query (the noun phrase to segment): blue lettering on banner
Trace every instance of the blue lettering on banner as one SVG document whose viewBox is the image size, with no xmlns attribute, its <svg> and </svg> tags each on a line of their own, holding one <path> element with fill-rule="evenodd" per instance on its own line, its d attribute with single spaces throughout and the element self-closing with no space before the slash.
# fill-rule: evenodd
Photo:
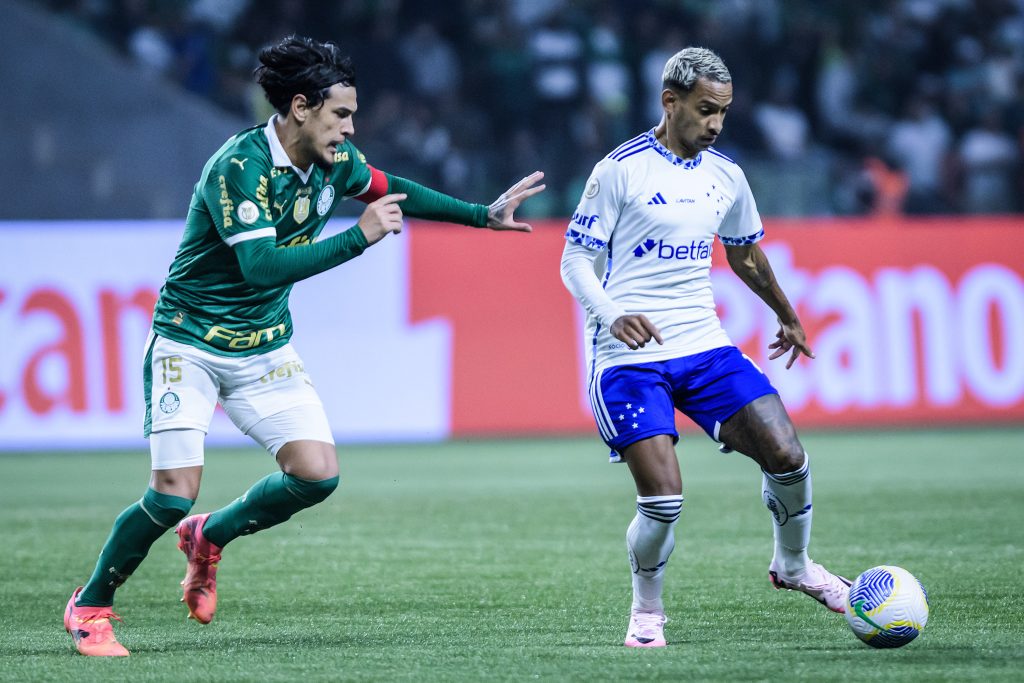
<svg viewBox="0 0 1024 683">
<path fill-rule="evenodd" d="M 693 261 L 709 259 L 711 255 L 711 244 L 704 241 L 692 241 L 688 244 L 675 246 L 662 240 L 656 242 L 652 239 L 648 238 L 634 249 L 633 253 L 635 257 L 641 257 L 648 253 L 656 252 L 658 259 L 689 260 Z"/>
</svg>

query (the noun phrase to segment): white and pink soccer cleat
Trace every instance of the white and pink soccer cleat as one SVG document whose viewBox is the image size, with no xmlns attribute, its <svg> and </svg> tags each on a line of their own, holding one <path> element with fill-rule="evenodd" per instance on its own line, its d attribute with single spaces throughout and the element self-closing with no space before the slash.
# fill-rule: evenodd
<svg viewBox="0 0 1024 683">
<path fill-rule="evenodd" d="M 851 581 L 843 577 L 831 573 L 818 563 L 810 562 L 804 574 L 796 577 L 784 577 L 773 562 L 769 569 L 769 577 L 771 582 L 776 589 L 796 590 L 805 593 L 835 612 L 840 613 L 845 613 L 845 606 L 851 585 Z"/>
<path fill-rule="evenodd" d="M 624 643 L 625 647 L 666 647 L 666 642 L 664 636 L 663 628 L 668 619 L 662 611 L 645 611 L 633 610 Z"/>
</svg>

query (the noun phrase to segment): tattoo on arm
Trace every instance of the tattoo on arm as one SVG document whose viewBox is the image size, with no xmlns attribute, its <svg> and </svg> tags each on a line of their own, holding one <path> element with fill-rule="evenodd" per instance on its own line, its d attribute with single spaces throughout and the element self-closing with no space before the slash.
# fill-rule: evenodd
<svg viewBox="0 0 1024 683">
<path fill-rule="evenodd" d="M 766 257 L 762 251 L 755 246 L 728 249 L 727 253 L 730 266 L 735 273 L 754 291 L 758 293 L 764 290 L 771 288 L 775 281 L 774 274 Z"/>
<path fill-rule="evenodd" d="M 763 252 L 759 248 L 752 253 L 752 267 L 748 272 L 748 286 L 757 291 L 768 289 L 775 283 L 774 275 L 770 265 Z"/>
<path fill-rule="evenodd" d="M 780 320 L 795 320 L 796 316 L 787 298 L 778 283 L 766 255 L 756 244 L 749 247 L 727 247 L 727 254 L 730 266 L 746 285 L 754 292 L 779 316 Z"/>
</svg>

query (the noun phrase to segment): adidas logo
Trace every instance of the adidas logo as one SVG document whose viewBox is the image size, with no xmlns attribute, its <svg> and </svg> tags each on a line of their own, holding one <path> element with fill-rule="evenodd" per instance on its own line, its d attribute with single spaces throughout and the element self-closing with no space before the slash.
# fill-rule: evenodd
<svg viewBox="0 0 1024 683">
<path fill-rule="evenodd" d="M 668 203 L 659 191 L 647 202 L 647 205 L 665 205 Z"/>
</svg>

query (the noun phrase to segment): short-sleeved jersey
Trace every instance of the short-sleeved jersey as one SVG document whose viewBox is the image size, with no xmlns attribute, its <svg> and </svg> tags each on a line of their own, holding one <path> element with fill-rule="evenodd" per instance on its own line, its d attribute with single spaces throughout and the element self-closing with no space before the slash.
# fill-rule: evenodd
<svg viewBox="0 0 1024 683">
<path fill-rule="evenodd" d="M 681 357 L 732 344 L 718 319 L 711 288 L 710 271 L 713 241 L 716 236 L 726 245 L 754 244 L 763 237 L 763 229 L 750 188 L 741 169 L 732 160 L 711 148 L 688 160 L 678 157 L 658 142 L 652 129 L 620 145 L 595 166 L 566 233 L 567 240 L 604 254 L 595 264 L 607 294 L 628 313 L 646 315 L 661 333 L 665 345 L 653 343 L 634 351 L 618 340 L 591 315 L 586 328 L 587 362 L 591 373 L 606 367 Z"/>
<path fill-rule="evenodd" d="M 245 355 L 269 351 L 284 345 L 292 335 L 292 322 L 287 303 L 292 285 L 260 289 L 247 285 L 232 246 L 247 240 L 273 236 L 279 249 L 305 244 L 316 239 L 340 200 L 366 192 L 372 175 L 363 155 L 348 141 L 337 147 L 333 168 L 326 172 L 315 165 L 305 171 L 293 166 L 277 136 L 273 117 L 266 125 L 245 129 L 231 138 L 209 159 L 194 190 L 182 239 L 156 306 L 153 325 L 159 335 L 222 355 Z"/>
</svg>

